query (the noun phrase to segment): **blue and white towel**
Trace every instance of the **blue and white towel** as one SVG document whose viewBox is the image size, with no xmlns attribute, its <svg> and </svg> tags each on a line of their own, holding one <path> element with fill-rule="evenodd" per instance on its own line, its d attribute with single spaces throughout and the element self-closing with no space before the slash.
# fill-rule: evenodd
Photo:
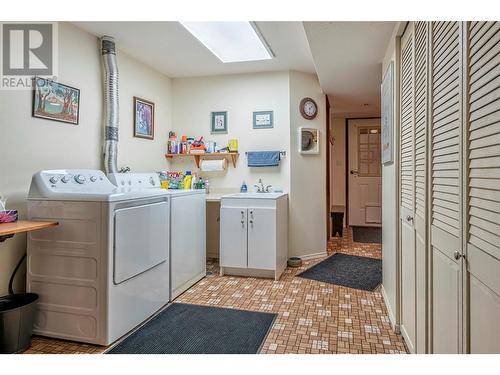
<svg viewBox="0 0 500 375">
<path fill-rule="evenodd" d="M 280 151 L 256 151 L 252 152 L 247 152 L 247 162 L 248 167 L 270 167 L 279 166 L 280 162 Z"/>
</svg>

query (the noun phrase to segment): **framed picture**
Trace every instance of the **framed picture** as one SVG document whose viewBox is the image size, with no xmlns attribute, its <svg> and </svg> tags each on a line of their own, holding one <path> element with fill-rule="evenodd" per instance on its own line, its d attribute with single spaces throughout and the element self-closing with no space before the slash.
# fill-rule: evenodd
<svg viewBox="0 0 500 375">
<path fill-rule="evenodd" d="M 79 121 L 80 90 L 60 83 L 39 77 L 34 77 L 32 117 L 34 117 L 63 122 L 71 124 L 78 125 Z"/>
<path fill-rule="evenodd" d="M 211 133 L 214 134 L 223 134 L 227 133 L 227 111 L 221 111 L 219 112 L 211 112 Z"/>
<path fill-rule="evenodd" d="M 319 136 L 320 134 L 318 129 L 312 128 L 302 127 L 298 127 L 298 136 L 299 154 L 320 154 L 319 143 Z"/>
<path fill-rule="evenodd" d="M 391 164 L 394 160 L 393 154 L 394 144 L 393 134 L 394 132 L 394 113 L 393 104 L 394 96 L 393 92 L 394 88 L 393 83 L 393 63 L 391 62 L 384 76 L 381 88 L 381 160 L 382 164 Z"/>
<path fill-rule="evenodd" d="M 256 111 L 258 112 L 253 112 L 253 128 L 256 129 L 264 129 L 273 128 L 274 124 L 273 111 Z"/>
<path fill-rule="evenodd" d="M 155 103 L 136 97 L 134 97 L 134 137 L 135 137 L 153 140 L 154 138 L 154 129 Z"/>
</svg>

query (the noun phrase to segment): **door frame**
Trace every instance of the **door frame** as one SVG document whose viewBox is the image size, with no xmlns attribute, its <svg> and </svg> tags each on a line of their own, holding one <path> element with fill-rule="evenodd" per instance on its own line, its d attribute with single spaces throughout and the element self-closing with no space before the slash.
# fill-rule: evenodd
<svg viewBox="0 0 500 375">
<path fill-rule="evenodd" d="M 330 130 L 331 122 L 330 118 L 331 116 L 331 106 L 327 95 L 325 95 L 326 103 L 326 208 L 326 250 L 328 253 L 328 243 L 331 237 L 331 224 L 330 213 L 331 209 L 330 196 L 330 166 L 331 142 L 330 144 L 331 128 Z"/>
<path fill-rule="evenodd" d="M 350 226 L 349 225 L 349 173 L 350 175 L 349 168 L 349 121 L 358 120 L 364 120 L 377 119 L 381 120 L 381 116 L 375 116 L 371 117 L 351 117 L 345 119 L 345 140 L 344 138 L 345 146 L 345 217 L 346 227 Z M 382 179 L 382 175 L 380 178 Z"/>
</svg>

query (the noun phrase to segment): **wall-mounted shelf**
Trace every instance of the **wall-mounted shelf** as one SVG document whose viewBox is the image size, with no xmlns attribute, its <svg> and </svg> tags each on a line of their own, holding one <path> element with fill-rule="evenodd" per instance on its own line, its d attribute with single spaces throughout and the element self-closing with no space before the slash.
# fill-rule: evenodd
<svg viewBox="0 0 500 375">
<path fill-rule="evenodd" d="M 225 158 L 232 161 L 233 167 L 236 167 L 236 162 L 240 153 L 234 152 L 228 153 L 212 153 L 190 154 L 165 154 L 165 157 L 169 159 L 175 158 L 179 158 L 188 157 L 194 158 L 196 164 L 199 169 L 200 167 L 200 161 L 203 159 L 218 159 Z"/>
</svg>

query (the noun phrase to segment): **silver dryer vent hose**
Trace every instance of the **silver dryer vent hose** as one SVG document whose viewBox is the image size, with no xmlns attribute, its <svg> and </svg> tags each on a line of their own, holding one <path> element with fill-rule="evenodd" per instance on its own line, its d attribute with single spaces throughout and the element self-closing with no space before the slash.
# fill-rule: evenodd
<svg viewBox="0 0 500 375">
<path fill-rule="evenodd" d="M 119 105 L 118 82 L 119 76 L 116 58 L 116 54 L 114 38 L 104 35 L 101 39 L 101 51 L 103 60 L 105 76 L 104 89 L 104 124 L 105 130 L 104 161 L 104 168 L 106 173 L 118 173 L 117 162 L 118 130 L 119 122 Z"/>
</svg>

